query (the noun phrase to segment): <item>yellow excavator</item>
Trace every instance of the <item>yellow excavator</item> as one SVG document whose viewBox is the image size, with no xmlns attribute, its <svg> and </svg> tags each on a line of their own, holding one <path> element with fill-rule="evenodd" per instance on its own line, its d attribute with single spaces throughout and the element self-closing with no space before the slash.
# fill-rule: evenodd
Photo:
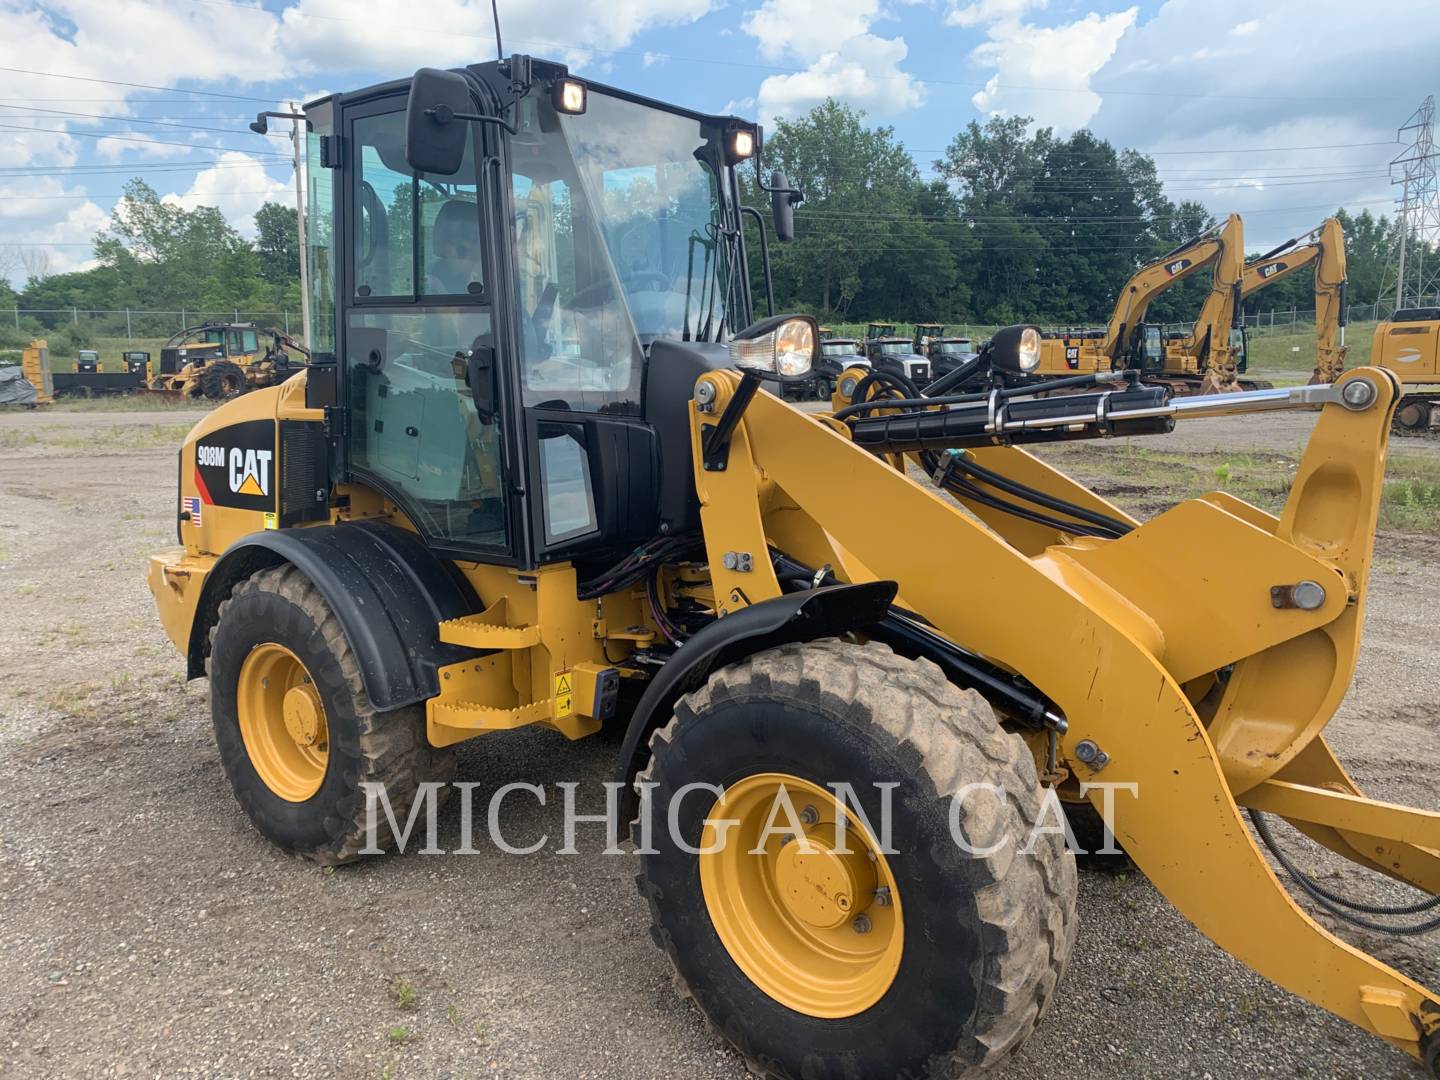
<svg viewBox="0 0 1440 1080">
<path fill-rule="evenodd" d="M 1378 322 L 1374 333 L 1370 363 L 1393 372 L 1402 382 L 1405 391 L 1395 414 L 1394 429 L 1397 434 L 1424 435 L 1440 429 L 1440 307 L 1399 308 L 1389 319 Z"/>
<path fill-rule="evenodd" d="M 1344 361 L 1348 348 L 1345 342 L 1345 328 L 1348 323 L 1346 265 L 1343 228 L 1335 217 L 1330 217 L 1310 233 L 1289 240 L 1245 265 L 1241 289 L 1242 302 L 1259 290 L 1276 283 L 1307 266 L 1314 265 L 1315 297 L 1316 359 L 1312 382 L 1333 383 L 1344 369 Z"/>
<path fill-rule="evenodd" d="M 1040 378 L 1071 378 L 1097 372 L 1137 370 L 1146 383 L 1164 384 L 1177 394 L 1263 388 L 1266 384 L 1237 377 L 1244 370 L 1243 335 L 1234 330 L 1238 309 L 1237 297 L 1244 266 L 1243 222 L 1238 214 L 1230 214 L 1227 220 L 1138 269 L 1119 292 L 1105 331 L 1071 330 L 1042 335 L 1040 359 L 1033 376 Z M 1147 309 L 1161 293 L 1209 266 L 1213 268 L 1211 289 L 1190 332 L 1167 342 L 1159 325 L 1146 322 Z"/>
<path fill-rule="evenodd" d="M 1377 1073 L 1407 1053 L 1440 1079 L 1440 995 L 1318 923 L 1307 910 L 1410 933 L 1440 926 L 1440 813 L 1365 798 L 1322 737 L 1355 673 L 1396 379 L 1372 367 L 1346 372 L 1337 384 L 1186 398 L 1106 372 L 1091 393 L 1046 397 L 1038 387 L 857 403 L 825 415 L 798 410 L 765 385 L 809 382 L 820 350 L 817 324 L 804 314 L 754 318 L 738 169 L 768 177 L 776 235 L 791 239 L 796 191 L 762 166 L 759 127 L 576 79 L 564 65 L 518 56 L 330 96 L 306 105 L 306 135 L 335 210 L 310 236 L 338 272 L 310 277 L 317 363 L 204 414 L 178 451 L 175 547 L 152 554 L 147 577 L 159 617 L 191 677 L 206 676 L 219 764 L 253 827 L 282 849 L 330 865 L 400 846 L 455 774 L 457 743 L 502 756 L 520 727 L 572 739 L 623 726 L 608 820 L 633 838 L 642 906 L 682 988 L 756 1075 L 814 1080 L 973 1077 L 1011 1057 L 1047 1013 L 1077 941 L 1077 873 L 1059 801 L 1110 809 L 1116 837 L 1163 895 L 1219 946 L 1283 988 L 1376 1036 Z M 1018 444 L 1164 433 L 1204 417 L 1319 407 L 1315 428 L 1278 518 L 1221 491 L 1188 500 L 1141 523 Z M 1356 915 L 1274 843 L 1281 823 L 1425 898 Z M 539 228 L 540 260 L 514 228 L 513 195 L 544 185 L 566 229 Z M 1034 326 L 998 331 L 984 349 L 995 371 L 1034 371 L 1042 343 Z M 374 186 L 441 205 L 379 243 Z M 711 236 L 717 253 L 692 282 L 684 236 Z M 439 949 L 472 915 L 460 909 L 428 921 Z M 907 473 L 917 457 L 952 500 Z"/>
</svg>

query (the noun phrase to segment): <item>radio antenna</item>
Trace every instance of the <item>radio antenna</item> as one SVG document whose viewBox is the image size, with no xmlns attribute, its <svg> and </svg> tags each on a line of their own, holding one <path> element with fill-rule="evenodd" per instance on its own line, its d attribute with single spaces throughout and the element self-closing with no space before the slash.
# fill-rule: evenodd
<svg viewBox="0 0 1440 1080">
<path fill-rule="evenodd" d="M 503 62 L 504 58 L 503 45 L 502 47 L 500 22 L 498 12 L 498 0 L 491 0 L 492 11 L 494 22 L 497 52 L 497 60 Z"/>
</svg>

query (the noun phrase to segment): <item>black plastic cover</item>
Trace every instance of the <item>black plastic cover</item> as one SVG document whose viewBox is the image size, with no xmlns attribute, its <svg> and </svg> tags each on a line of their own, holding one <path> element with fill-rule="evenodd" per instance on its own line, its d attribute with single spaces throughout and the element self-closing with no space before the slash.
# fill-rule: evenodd
<svg viewBox="0 0 1440 1080">
<path fill-rule="evenodd" d="M 669 720 L 679 698 L 703 685 L 714 671 L 751 655 L 784 644 L 834 636 L 875 624 L 886 615 L 899 587 L 892 580 L 839 585 L 788 594 L 758 603 L 712 622 L 690 638 L 653 678 L 632 714 L 620 753 L 621 821 L 632 821 L 640 809 L 633 782 L 648 760 L 650 735 Z"/>
<path fill-rule="evenodd" d="M 203 675 L 209 634 L 220 605 L 237 582 L 261 568 L 283 562 L 293 564 L 310 579 L 335 614 L 356 657 L 367 694 L 377 711 L 388 711 L 431 698 L 439 692 L 438 668 L 478 655 L 477 651 L 439 642 L 437 623 L 475 612 L 479 606 L 473 591 L 448 563 L 442 561 L 412 533 L 378 522 L 355 522 L 336 525 L 262 531 L 241 538 L 224 553 L 207 576 L 190 636 L 189 676 Z"/>
</svg>

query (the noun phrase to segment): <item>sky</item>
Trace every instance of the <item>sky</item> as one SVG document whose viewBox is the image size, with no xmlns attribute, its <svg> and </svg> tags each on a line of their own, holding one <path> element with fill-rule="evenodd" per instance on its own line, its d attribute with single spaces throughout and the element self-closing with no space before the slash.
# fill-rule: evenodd
<svg viewBox="0 0 1440 1080">
<path fill-rule="evenodd" d="M 926 175 L 954 133 L 973 120 L 1018 113 L 1065 134 L 1085 126 L 1112 142 L 1154 154 L 1171 199 L 1200 199 L 1219 217 L 1234 210 L 1244 215 L 1248 249 L 1259 251 L 1307 231 L 1337 207 L 1391 214 L 1394 195 L 1387 163 L 1401 152 L 1395 132 L 1440 81 L 1440 26 L 1430 0 L 1146 0 L 1137 4 L 1069 0 L 743 0 L 498 0 L 505 49 L 568 62 L 575 73 L 698 109 L 773 120 L 798 116 L 830 95 L 893 127 Z M 404 76 L 421 66 L 455 66 L 495 56 L 489 0 L 126 0 L 0 1 L 0 225 L 0 273 L 23 280 L 21 253 L 53 273 L 92 266 L 91 237 L 104 226 L 125 182 L 136 174 L 180 205 L 217 205 L 244 235 L 253 235 L 253 213 L 266 200 L 295 203 L 287 123 L 276 123 L 268 138 L 247 130 L 255 111 Z"/>
</svg>

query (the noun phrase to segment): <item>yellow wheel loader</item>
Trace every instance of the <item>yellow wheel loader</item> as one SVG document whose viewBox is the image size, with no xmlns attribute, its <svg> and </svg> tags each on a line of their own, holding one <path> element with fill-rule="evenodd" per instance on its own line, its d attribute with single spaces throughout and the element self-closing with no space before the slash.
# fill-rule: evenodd
<svg viewBox="0 0 1440 1080">
<path fill-rule="evenodd" d="M 1440 887 L 1440 816 L 1365 798 L 1322 737 L 1354 673 L 1396 380 L 1380 369 L 1351 370 L 1334 385 L 1174 400 L 1166 387 L 1125 386 L 1045 399 L 1023 389 L 855 404 L 824 416 L 803 413 L 763 386 L 810 379 L 820 343 L 808 316 L 754 318 L 736 167 L 764 155 L 759 128 L 577 79 L 562 65 L 519 56 L 329 96 L 306 106 L 315 356 L 307 370 L 207 413 L 180 448 L 177 547 L 152 555 L 147 575 L 161 621 L 194 678 L 207 675 L 219 757 L 244 814 L 279 848 L 331 865 L 386 847 L 454 772 L 456 745 L 471 740 L 504 754 L 502 732 L 540 726 L 571 740 L 621 727 L 614 819 L 629 827 L 653 933 L 694 1002 L 759 1075 L 813 1079 L 972 1076 L 1009 1058 L 1044 1017 L 1075 946 L 1077 876 L 1059 802 L 1111 803 L 1115 836 L 1164 895 L 1213 941 L 1268 978 L 1437 1070 L 1438 996 L 1320 925 L 1280 881 L 1260 846 L 1282 820 L 1340 855 L 1433 896 Z M 1318 424 L 1278 519 L 1222 492 L 1190 500 L 1142 524 L 1021 449 L 1021 443 L 1164 432 L 1206 416 L 1319 406 Z M 986 360 L 1005 371 L 1033 368 L 1039 334 L 1018 326 L 993 337 Z M 777 236 L 792 236 L 795 193 L 778 171 L 768 179 Z M 923 462 L 960 505 L 906 475 L 911 460 Z"/>
</svg>

